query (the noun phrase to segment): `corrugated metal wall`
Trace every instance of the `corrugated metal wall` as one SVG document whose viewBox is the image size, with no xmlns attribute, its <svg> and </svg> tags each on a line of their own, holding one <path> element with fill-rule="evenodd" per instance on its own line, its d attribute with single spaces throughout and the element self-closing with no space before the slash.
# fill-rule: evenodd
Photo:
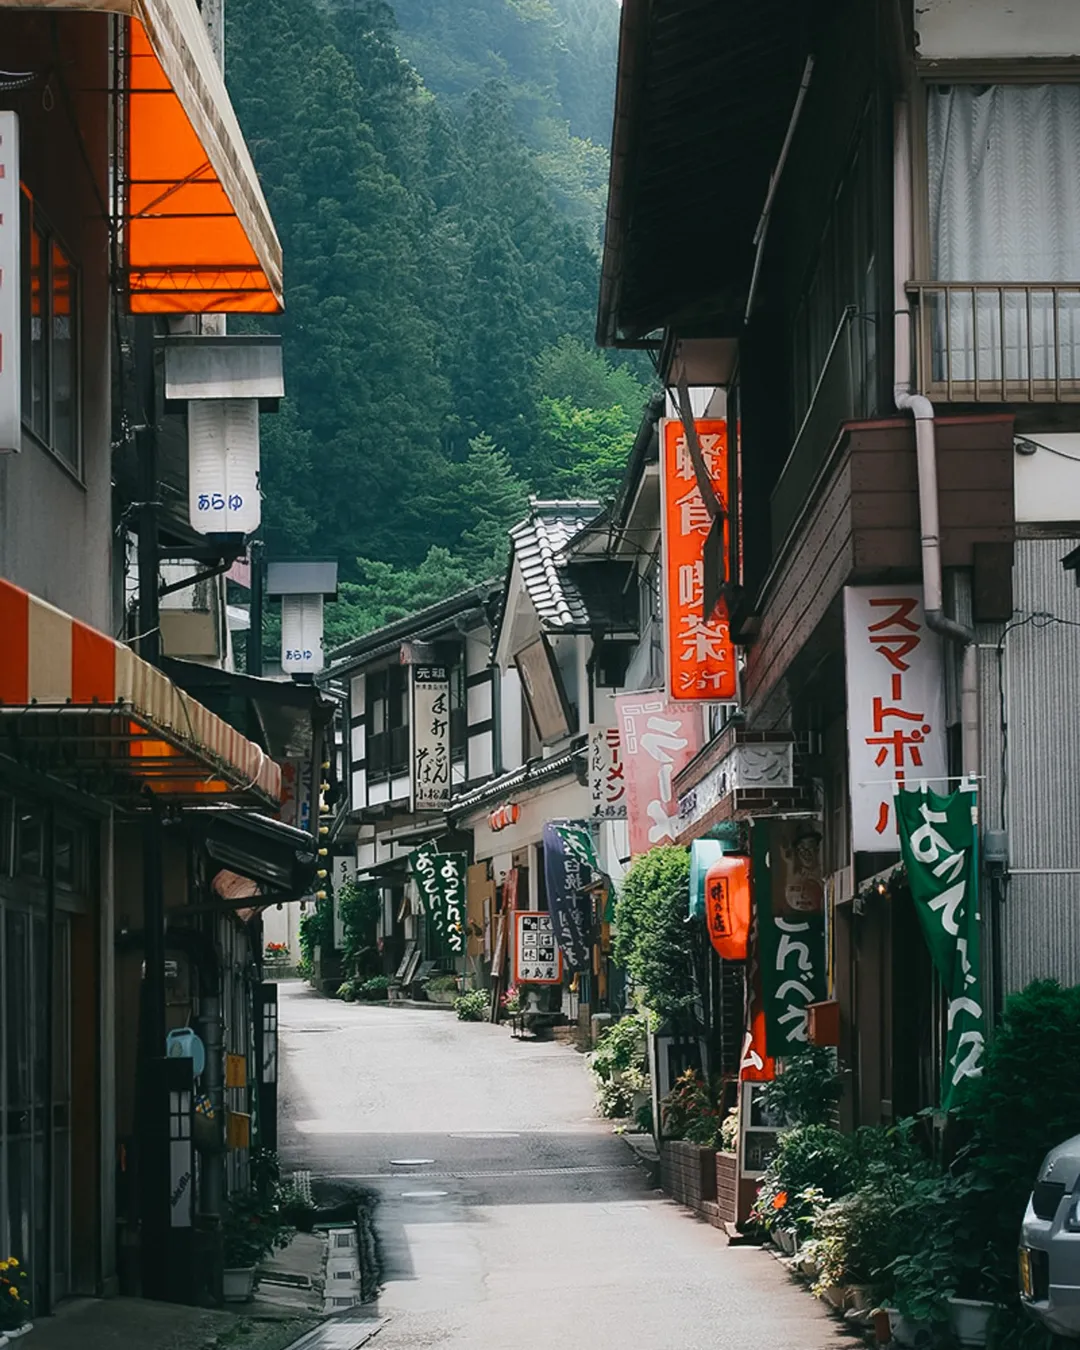
<svg viewBox="0 0 1080 1350">
<path fill-rule="evenodd" d="M 1016 544 L 1014 622 L 1005 630 L 1002 669 L 1006 726 L 1004 762 L 1007 778 L 1005 809 L 1012 875 L 1002 913 L 1003 973 L 1007 993 L 1037 978 L 1052 977 L 1067 983 L 1080 983 L 1080 589 L 1060 562 L 1075 540 L 1021 539 Z M 1002 730 L 996 652 L 983 652 L 983 695 L 984 751 L 990 799 L 985 819 L 996 824 L 999 812 Z"/>
</svg>

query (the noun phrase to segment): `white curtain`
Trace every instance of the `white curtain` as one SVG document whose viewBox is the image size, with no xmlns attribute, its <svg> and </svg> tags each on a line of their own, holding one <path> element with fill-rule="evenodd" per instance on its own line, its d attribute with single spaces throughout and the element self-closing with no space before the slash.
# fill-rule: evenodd
<svg viewBox="0 0 1080 1350">
<path fill-rule="evenodd" d="M 932 278 L 945 282 L 1006 283 L 1005 291 L 953 291 L 947 322 L 944 294 L 936 295 L 934 378 L 945 379 L 947 363 L 954 381 L 1002 381 L 1002 363 L 1006 381 L 1075 379 L 1080 371 L 1080 85 L 932 86 L 929 91 L 928 150 Z M 1078 283 L 1056 297 L 1049 289 L 1025 289 L 1037 283 Z"/>
</svg>

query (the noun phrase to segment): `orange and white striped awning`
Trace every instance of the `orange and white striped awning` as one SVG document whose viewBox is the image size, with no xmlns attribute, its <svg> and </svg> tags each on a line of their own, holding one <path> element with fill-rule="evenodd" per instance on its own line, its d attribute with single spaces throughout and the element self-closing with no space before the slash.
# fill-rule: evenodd
<svg viewBox="0 0 1080 1350">
<path fill-rule="evenodd" d="M 171 800 L 186 799 L 208 804 L 213 800 L 256 801 L 275 805 L 280 801 L 281 777 L 279 765 L 257 746 L 125 646 L 0 577 L 0 631 L 4 636 L 4 655 L 0 663 L 0 747 L 51 771 L 65 770 L 86 780 L 122 779 L 128 792 L 148 789 Z"/>
</svg>

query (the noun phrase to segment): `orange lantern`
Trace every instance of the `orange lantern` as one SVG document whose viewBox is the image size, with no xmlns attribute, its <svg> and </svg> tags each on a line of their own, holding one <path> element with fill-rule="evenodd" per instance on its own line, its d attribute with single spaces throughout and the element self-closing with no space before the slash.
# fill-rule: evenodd
<svg viewBox="0 0 1080 1350">
<path fill-rule="evenodd" d="M 704 888 L 707 927 L 711 941 L 719 956 L 728 960 L 745 960 L 747 956 L 751 917 L 750 860 L 744 857 L 727 855 L 713 863 L 706 872 Z"/>
</svg>

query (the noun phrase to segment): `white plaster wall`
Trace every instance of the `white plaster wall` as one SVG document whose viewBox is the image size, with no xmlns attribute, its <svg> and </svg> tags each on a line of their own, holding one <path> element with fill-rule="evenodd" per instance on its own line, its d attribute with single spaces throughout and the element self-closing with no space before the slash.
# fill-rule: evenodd
<svg viewBox="0 0 1080 1350">
<path fill-rule="evenodd" d="M 1004 59 L 1018 57 L 1063 57 L 1080 54 L 1080 5 L 1073 0 L 914 0 L 914 18 L 919 56 L 928 59 Z"/>
<path fill-rule="evenodd" d="M 522 699 L 520 679 L 515 668 L 508 668 L 500 675 L 501 753 L 501 763 L 503 771 L 509 771 L 520 767 L 523 761 L 522 740 Z"/>
<path fill-rule="evenodd" d="M 1014 461 L 1015 514 L 1018 523 L 1080 523 L 1080 434 L 1032 433 L 1030 440 L 1038 446 L 1034 454 L 1015 454 Z"/>
</svg>

